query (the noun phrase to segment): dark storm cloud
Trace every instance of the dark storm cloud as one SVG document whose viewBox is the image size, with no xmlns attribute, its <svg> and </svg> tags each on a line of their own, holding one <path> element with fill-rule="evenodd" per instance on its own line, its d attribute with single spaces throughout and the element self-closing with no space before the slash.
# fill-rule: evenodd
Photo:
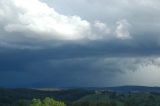
<svg viewBox="0 0 160 106">
<path fill-rule="evenodd" d="M 148 84 L 144 81 L 150 79 L 149 85 L 154 85 L 159 84 L 155 79 L 159 79 L 160 59 L 159 60 L 160 47 L 159 14 L 157 14 L 160 10 L 159 6 L 160 4 L 158 0 L 150 0 L 146 1 L 142 0 L 123 0 L 120 2 L 116 0 L 72 0 L 65 0 L 51 1 L 50 6 L 53 1 L 55 10 L 38 0 L 29 0 L 25 4 L 22 1 L 15 0 L 11 1 L 2 0 L 0 3 L 0 67 L 0 86 L 13 87 L 31 87 L 64 86 L 108 86 L 125 84 Z M 33 10 L 32 6 L 24 5 L 32 3 L 33 1 L 38 8 Z M 154 72 L 155 78 L 150 77 L 151 73 L 149 72 Z M 134 80 L 135 79 L 143 80 L 142 82 Z M 140 77 L 145 74 L 144 78 Z M 50 0 L 42 0 L 46 2 Z"/>
<path fill-rule="evenodd" d="M 83 43 L 67 42 L 62 42 L 60 44 L 56 43 L 59 41 L 50 41 L 46 43 L 45 42 L 23 43 L 25 45 L 33 45 L 26 48 L 22 48 L 16 47 L 6 46 L 2 46 L 0 50 L 0 68 L 1 86 L 14 87 L 24 87 L 61 86 L 109 86 L 121 84 L 128 84 L 124 81 L 120 82 L 115 81 L 121 81 L 122 78 L 117 77 L 120 75 L 125 75 L 126 71 L 139 71 L 137 64 L 144 65 L 141 63 L 149 64 L 145 61 L 152 61 L 156 58 L 150 59 L 145 59 L 146 57 L 159 56 L 160 48 L 159 44 L 158 33 L 151 33 L 139 33 L 139 36 L 136 32 L 134 38 L 130 39 L 122 40 L 117 39 L 105 40 L 91 41 Z M 140 60 L 138 59 L 144 57 L 144 59 Z M 130 59 L 135 58 L 133 62 Z M 32 48 L 32 46 L 39 48 Z M 156 64 L 160 62 L 155 62 Z M 56 45 L 55 47 L 54 42 Z"/>
<path fill-rule="evenodd" d="M 158 37 L 156 40 L 156 37 L 150 37 L 153 36 L 158 36 L 153 34 L 155 33 L 148 34 L 150 33 L 144 33 L 142 34 L 141 35 L 141 39 L 140 37 L 128 40 L 120 40 L 116 39 L 108 41 L 103 40 L 99 41 L 94 41 L 88 42 L 85 44 L 65 43 L 65 45 L 64 45 L 53 47 L 51 45 L 46 48 L 32 49 L 20 49 L 4 47 L 1 47 L 0 54 L 0 62 L 1 68 L 0 66 L 0 71 L 21 71 L 28 70 L 28 65 L 38 62 L 44 62 L 50 60 L 59 60 L 72 59 L 81 58 L 79 59 L 88 58 L 97 58 L 116 57 L 138 57 L 155 56 L 159 56 L 160 48 L 160 47 L 158 43 Z M 44 45 L 49 45 L 52 41 L 51 41 Z M 38 43 L 37 45 L 42 45 L 44 44 L 42 43 Z M 36 45 L 35 44 L 32 45 L 34 46 Z"/>
<path fill-rule="evenodd" d="M 10 86 L 6 83 L 12 82 L 18 84 L 15 86 L 43 86 L 41 85 L 48 86 L 77 86 L 95 86 L 97 85 L 102 86 L 109 85 L 113 85 L 113 78 L 119 73 L 124 73 L 125 66 L 122 65 L 129 63 L 127 70 L 136 70 L 136 66 L 133 65 L 133 62 L 130 63 L 130 58 L 144 57 L 151 56 L 159 55 L 160 48 L 157 43 L 153 42 L 149 44 L 147 39 L 143 41 L 126 40 L 118 41 L 120 40 L 115 40 L 108 42 L 103 41 L 97 42 L 91 42 L 87 44 L 83 45 L 75 44 L 66 44 L 62 46 L 45 48 L 41 49 L 29 49 L 1 48 L 0 58 L 0 68 L 2 85 Z M 135 64 L 138 64 L 145 61 L 134 60 Z M 122 61 L 124 57 L 128 59 L 123 61 Z M 93 80 L 96 76 L 98 80 Z M 106 62 L 105 59 L 109 59 Z M 24 82 L 22 85 L 22 79 Z M 8 80 L 4 82 L 3 80 Z M 116 58 L 118 59 L 111 59 Z M 10 77 L 10 79 L 7 78 Z"/>
<path fill-rule="evenodd" d="M 42 61 L 51 59 L 55 60 L 64 59 L 81 58 L 85 58 L 90 57 L 90 58 L 97 57 L 117 57 L 122 56 L 126 57 L 151 56 L 158 55 L 159 53 L 160 48 L 158 43 L 154 42 L 156 41 L 156 39 L 152 39 L 149 35 L 148 38 L 145 34 L 146 37 L 145 40 L 141 40 L 137 39 L 133 40 L 124 40 L 118 41 L 120 40 L 103 41 L 98 41 L 90 42 L 86 44 L 82 45 L 73 43 L 63 45 L 55 47 L 50 47 L 38 49 L 23 49 L 7 48 L 1 47 L 0 53 L 1 63 L 4 68 L 5 66 L 5 64 L 11 64 L 14 66 L 16 66 L 12 64 L 21 64 L 20 67 L 22 67 L 23 61 L 27 63 L 27 62 L 38 61 Z M 16 60 L 17 62 L 17 63 L 15 62 Z"/>
</svg>

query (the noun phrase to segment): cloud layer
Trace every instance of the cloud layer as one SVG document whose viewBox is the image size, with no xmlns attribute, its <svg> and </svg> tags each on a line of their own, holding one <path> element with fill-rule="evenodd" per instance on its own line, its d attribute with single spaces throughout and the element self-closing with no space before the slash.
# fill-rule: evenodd
<svg viewBox="0 0 160 106">
<path fill-rule="evenodd" d="M 137 0 L 132 1 L 128 0 L 124 0 L 121 2 L 105 0 L 98 1 L 96 0 L 92 1 L 88 0 L 76 1 L 60 1 L 62 0 L 57 1 L 43 0 L 42 1 L 38 0 L 30 0 L 26 1 L 22 0 L 2 0 L 0 3 L 0 25 L 1 31 L 0 29 L 1 46 L 4 46 L 14 48 L 30 48 L 29 45 L 36 46 L 32 44 L 35 44 L 39 42 L 48 43 L 48 41 L 52 41 L 51 45 L 57 45 L 58 40 L 58 44 L 66 42 L 91 42 L 94 40 L 102 40 L 106 42 L 111 41 L 115 39 L 124 40 L 132 40 L 139 41 L 143 43 L 143 38 L 154 40 L 158 45 L 160 40 L 159 33 L 160 33 L 158 29 L 159 25 L 158 22 L 160 21 L 158 17 L 160 17 L 157 13 L 160 11 L 159 5 L 159 1 L 150 1 L 152 0 L 144 1 L 142 0 L 138 2 Z M 47 3 L 51 3 L 49 7 Z M 107 3 L 107 6 L 103 5 Z M 79 8 L 83 6 L 85 8 Z M 70 10 L 76 10 L 74 11 L 68 11 Z M 32 6 L 29 5 L 32 4 Z"/>
<path fill-rule="evenodd" d="M 139 85 L 160 86 L 159 80 L 160 76 L 160 72 L 159 68 L 160 63 L 159 59 L 160 47 L 160 32 L 159 28 L 160 16 L 158 13 L 160 12 L 160 2 L 157 0 L 124 0 L 120 1 L 116 0 L 43 0 L 1 0 L 0 3 L 0 86 L 13 87 L 38 87 L 61 86 L 104 86 L 127 85 Z"/>
<path fill-rule="evenodd" d="M 112 24 L 116 25 L 115 29 L 109 28 L 111 27 L 107 25 L 107 23 L 99 21 L 99 19 L 98 19 L 93 22 L 89 21 L 91 20 L 86 20 L 77 15 L 64 15 L 61 13 L 57 12 L 54 8 L 55 7 L 50 7 L 44 2 L 37 0 L 30 0 L 26 1 L 22 0 L 1 0 L 0 5 L 0 17 L 1 37 L 0 35 L 1 41 L 1 46 L 7 45 L 6 46 L 16 47 L 21 46 L 22 43 L 18 44 L 19 42 L 24 42 L 29 44 L 34 42 L 37 41 L 55 40 L 72 41 L 78 40 L 79 42 L 80 40 L 87 41 L 93 40 L 108 39 L 112 39 L 116 38 L 125 39 L 131 38 L 131 36 L 129 32 L 128 27 L 130 25 L 128 21 L 124 19 L 118 21 Z M 16 45 L 17 46 L 12 46 L 12 45 Z M 26 45 L 24 45 L 24 49 Z"/>
<path fill-rule="evenodd" d="M 57 13 L 54 9 L 47 6 L 48 5 L 44 3 L 37 0 L 30 0 L 26 1 L 22 0 L 13 0 L 5 1 L 7 0 L 2 0 L 0 4 L 1 4 L 1 21 L 5 22 L 4 23 L 2 27 L 3 27 L 5 32 L 8 33 L 16 32 L 20 33 L 20 32 L 24 33 L 29 32 L 40 35 L 37 37 L 42 37 L 44 38 L 49 37 L 54 39 L 71 40 L 81 39 L 87 36 L 88 31 L 89 33 L 90 26 L 89 22 L 86 21 L 77 16 L 67 16 Z M 33 4 L 32 5 L 32 6 L 29 5 Z"/>
</svg>

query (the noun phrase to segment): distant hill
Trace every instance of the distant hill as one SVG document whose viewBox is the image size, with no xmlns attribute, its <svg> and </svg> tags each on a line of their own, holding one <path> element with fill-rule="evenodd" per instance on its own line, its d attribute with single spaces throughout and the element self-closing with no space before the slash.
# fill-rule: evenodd
<svg viewBox="0 0 160 106">
<path fill-rule="evenodd" d="M 119 86 L 117 87 L 104 87 L 100 88 L 94 87 L 87 88 L 88 90 L 92 90 L 105 91 L 121 92 L 123 93 L 127 92 L 125 93 L 130 92 L 134 93 L 135 91 L 135 93 L 138 92 L 153 92 L 160 93 L 160 87 L 153 87 L 139 86 Z"/>
</svg>

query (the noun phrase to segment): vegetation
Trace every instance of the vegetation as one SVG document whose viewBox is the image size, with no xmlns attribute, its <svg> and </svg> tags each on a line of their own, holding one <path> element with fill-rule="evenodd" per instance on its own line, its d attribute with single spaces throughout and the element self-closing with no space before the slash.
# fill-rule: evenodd
<svg viewBox="0 0 160 106">
<path fill-rule="evenodd" d="M 122 93 L 108 92 L 104 92 L 100 94 L 92 94 L 84 97 L 73 103 L 73 106 L 160 106 L 160 94 L 158 93 Z"/>
<path fill-rule="evenodd" d="M 41 101 L 40 99 L 33 99 L 29 105 L 30 106 L 66 106 L 64 103 L 64 102 L 57 101 L 52 98 L 46 97 L 45 99 Z"/>
<path fill-rule="evenodd" d="M 52 91 L 41 91 L 37 90 L 21 89 L 0 89 L 0 106 L 160 106 L 160 93 L 144 92 L 131 92 L 126 93 L 102 91 L 95 92 L 94 90 L 88 90 L 80 89 L 72 90 Z"/>
</svg>

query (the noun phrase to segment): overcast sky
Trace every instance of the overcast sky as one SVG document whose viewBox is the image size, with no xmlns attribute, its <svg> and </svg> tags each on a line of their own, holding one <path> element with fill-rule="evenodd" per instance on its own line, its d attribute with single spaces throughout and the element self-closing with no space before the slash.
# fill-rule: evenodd
<svg viewBox="0 0 160 106">
<path fill-rule="evenodd" d="M 123 85 L 132 85 L 155 86 L 160 86 L 160 13 L 160 0 L 78 0 L 0 0 L 0 86 L 5 87 L 94 87 L 116 86 Z"/>
</svg>

